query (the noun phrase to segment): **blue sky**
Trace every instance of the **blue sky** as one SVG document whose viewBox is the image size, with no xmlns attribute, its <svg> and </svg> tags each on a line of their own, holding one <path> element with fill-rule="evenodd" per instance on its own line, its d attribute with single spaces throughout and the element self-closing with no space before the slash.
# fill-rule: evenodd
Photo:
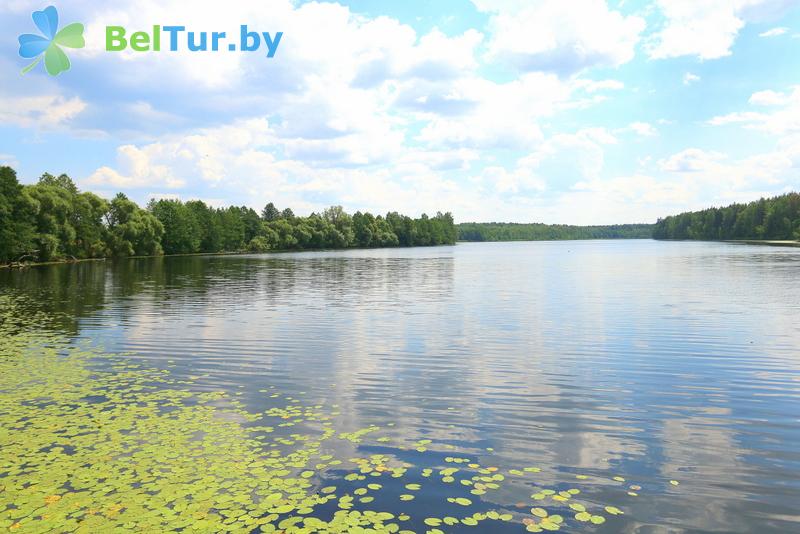
<svg viewBox="0 0 800 534">
<path fill-rule="evenodd" d="M 33 182 L 44 172 L 70 174 L 81 187 L 108 197 L 121 190 L 142 204 L 152 197 L 200 198 L 216 205 L 243 204 L 259 208 L 269 201 L 305 214 L 338 203 L 350 210 L 421 212 L 452 211 L 458 220 L 594 224 L 650 221 L 670 213 L 800 189 L 800 2 L 781 0 L 665 0 L 649 2 L 586 0 L 460 0 L 388 2 L 367 0 L 339 3 L 274 1 L 180 2 L 176 0 L 109 2 L 66 0 L 57 3 L 61 25 L 76 21 L 86 24 L 86 48 L 68 51 L 73 68 L 57 77 L 48 76 L 41 65 L 22 77 L 20 70 L 30 62 L 18 56 L 17 35 L 36 31 L 30 15 L 48 3 L 14 0 L 0 4 L 0 27 L 6 43 L 0 50 L 0 162 L 16 167 L 22 182 Z M 155 25 L 184 24 L 188 30 L 237 32 L 241 23 L 256 31 L 285 32 L 275 57 L 239 52 L 105 52 L 103 35 L 106 25 L 123 25 L 131 32 Z"/>
</svg>

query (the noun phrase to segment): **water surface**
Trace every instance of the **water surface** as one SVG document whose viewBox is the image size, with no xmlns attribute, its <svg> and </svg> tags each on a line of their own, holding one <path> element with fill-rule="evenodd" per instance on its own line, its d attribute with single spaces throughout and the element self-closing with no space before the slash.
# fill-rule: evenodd
<svg viewBox="0 0 800 534">
<path fill-rule="evenodd" d="M 442 469 L 446 457 L 464 456 L 483 466 L 497 466 L 501 472 L 538 465 L 540 479 L 512 481 L 493 495 L 471 497 L 514 515 L 513 521 L 475 527 L 439 525 L 445 531 L 525 532 L 522 520 L 537 503 L 531 497 L 538 487 L 580 484 L 582 502 L 619 507 L 625 515 L 608 516 L 602 525 L 575 523 L 565 503 L 549 503 L 544 507 L 567 518 L 560 530 L 568 532 L 800 532 L 800 250 L 732 244 L 640 241 L 580 241 L 576 242 L 478 243 L 447 247 L 150 259 L 76 264 L 0 272 L 0 294 L 23 295 L 28 306 L 61 317 L 58 328 L 72 338 L 179 379 L 190 379 L 193 392 L 227 391 L 252 412 L 265 411 L 280 400 L 264 393 L 280 392 L 308 405 L 333 406 L 340 414 L 333 422 L 336 432 L 351 432 L 377 425 L 387 439 L 331 446 L 343 457 L 388 454 L 414 466 Z M 422 518 L 445 514 L 439 510 L 448 485 L 431 486 L 409 502 L 385 501 L 379 509 L 412 516 L 405 528 L 425 532 Z M 334 485 L 338 475 L 333 471 L 323 477 Z M 431 440 L 418 452 L 418 440 Z M 396 479 L 395 486 L 417 480 Z"/>
</svg>

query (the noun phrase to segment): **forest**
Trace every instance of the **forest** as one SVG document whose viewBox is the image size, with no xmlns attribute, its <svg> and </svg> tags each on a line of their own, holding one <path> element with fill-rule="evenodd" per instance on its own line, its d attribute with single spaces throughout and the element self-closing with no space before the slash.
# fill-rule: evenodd
<svg viewBox="0 0 800 534">
<path fill-rule="evenodd" d="M 800 240 L 800 193 L 790 193 L 767 199 L 762 198 L 756 201 L 745 204 L 734 204 L 724 207 L 684 213 L 659 219 L 654 228 L 652 236 L 656 239 L 700 240 L 733 240 L 744 239 L 767 240 Z"/>
<path fill-rule="evenodd" d="M 280 210 L 271 203 L 267 204 L 260 214 L 246 206 L 212 207 L 199 200 L 183 201 L 165 199 L 153 200 L 143 209 L 120 192 L 110 201 L 89 192 L 81 192 L 67 175 L 44 174 L 33 186 L 20 184 L 12 167 L 0 167 L 0 264 L 18 261 L 41 262 L 75 259 L 229 252 L 264 252 L 274 250 L 336 249 L 358 247 L 428 246 L 455 243 L 457 234 L 452 215 L 448 213 L 412 218 L 392 211 L 384 216 L 358 212 L 350 215 L 339 205 L 305 217 L 295 216 L 291 209 Z"/>
<path fill-rule="evenodd" d="M 557 240 L 610 239 L 649 239 L 652 235 L 652 224 L 631 224 L 600 226 L 551 225 L 539 223 L 522 224 L 514 223 L 494 223 L 461 223 L 457 225 L 458 239 L 462 241 L 532 241 Z"/>
</svg>

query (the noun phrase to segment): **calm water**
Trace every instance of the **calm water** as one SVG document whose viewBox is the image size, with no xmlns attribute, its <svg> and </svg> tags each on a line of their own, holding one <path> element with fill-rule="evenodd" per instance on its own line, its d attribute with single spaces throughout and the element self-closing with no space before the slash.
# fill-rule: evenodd
<svg viewBox="0 0 800 534">
<path fill-rule="evenodd" d="M 598 526 L 566 524 L 561 531 L 634 532 L 800 532 L 800 250 L 723 244 L 638 241 L 566 242 L 460 244 L 454 247 L 157 259 L 70 265 L 0 272 L 0 292 L 22 293 L 43 310 L 69 312 L 62 328 L 72 336 L 89 339 L 113 353 L 183 376 L 203 376 L 193 388 L 236 391 L 246 405 L 261 411 L 272 401 L 258 390 L 272 386 L 307 402 L 338 405 L 343 411 L 336 430 L 346 431 L 393 422 L 392 435 L 412 440 L 431 439 L 425 462 L 453 454 L 439 445 L 450 444 L 491 466 L 538 465 L 553 481 L 579 472 L 600 477 L 618 473 L 642 488 L 634 498 L 624 485 L 589 481 L 582 485 L 584 499 L 621 507 L 626 513 Z M 520 484 L 492 497 L 500 505 L 531 507 L 530 488 Z M 420 461 L 409 453 L 372 445 L 364 453 L 404 454 L 407 462 Z M 406 510 L 424 512 L 433 505 L 423 492 Z M 518 522 L 490 527 L 492 531 L 524 532 Z"/>
</svg>

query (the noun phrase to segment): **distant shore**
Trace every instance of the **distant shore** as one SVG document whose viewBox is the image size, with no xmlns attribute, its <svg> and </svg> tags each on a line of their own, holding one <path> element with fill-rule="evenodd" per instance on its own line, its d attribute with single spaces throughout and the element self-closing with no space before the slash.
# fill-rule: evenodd
<svg viewBox="0 0 800 534">
<path fill-rule="evenodd" d="M 749 240 L 745 239 L 743 240 L 726 240 L 723 242 L 732 243 L 744 244 L 757 245 L 772 246 L 781 247 L 796 247 L 800 248 L 800 241 L 782 240 Z"/>
</svg>

